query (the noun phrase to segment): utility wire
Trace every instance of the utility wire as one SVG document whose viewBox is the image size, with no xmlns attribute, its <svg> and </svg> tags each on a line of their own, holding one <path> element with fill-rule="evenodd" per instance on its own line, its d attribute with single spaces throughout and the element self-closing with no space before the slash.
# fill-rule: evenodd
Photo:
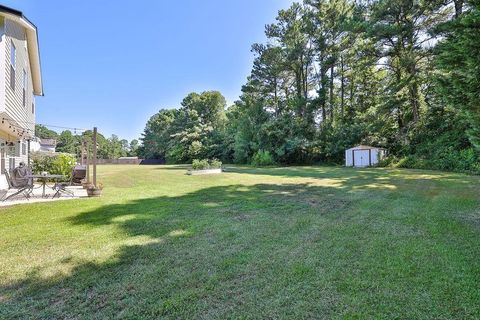
<svg viewBox="0 0 480 320">
<path fill-rule="evenodd" d="M 55 125 L 44 124 L 31 122 L 25 121 L 21 121 L 11 120 L 6 118 L 2 118 L 2 124 L 5 120 L 6 121 L 10 124 L 9 125 L 18 129 L 21 129 L 28 132 L 32 130 L 31 129 L 25 128 L 12 123 L 11 121 L 13 121 L 25 124 L 42 125 L 46 127 L 55 128 L 61 129 L 72 130 L 76 132 L 84 132 L 91 129 L 76 128 L 72 127 L 66 127 Z"/>
</svg>

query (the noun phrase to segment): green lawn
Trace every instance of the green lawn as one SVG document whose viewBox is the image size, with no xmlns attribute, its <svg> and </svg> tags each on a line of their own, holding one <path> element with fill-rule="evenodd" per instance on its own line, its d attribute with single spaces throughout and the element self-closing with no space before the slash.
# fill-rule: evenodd
<svg viewBox="0 0 480 320">
<path fill-rule="evenodd" d="M 205 176 L 187 176 L 182 166 L 100 166 L 98 175 L 106 187 L 102 198 L 31 204 L 0 209 L 0 319 L 48 318 L 53 319 L 170 318 L 234 319 L 241 318 L 343 318 L 480 319 L 480 178 L 458 174 L 411 170 L 351 169 L 336 167 L 301 167 L 260 169 L 230 166 L 225 174 Z"/>
</svg>

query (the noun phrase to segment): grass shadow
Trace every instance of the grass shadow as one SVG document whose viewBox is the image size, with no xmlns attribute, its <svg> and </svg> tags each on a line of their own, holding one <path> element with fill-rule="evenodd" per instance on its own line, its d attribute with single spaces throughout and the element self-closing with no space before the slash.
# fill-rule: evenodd
<svg viewBox="0 0 480 320">
<path fill-rule="evenodd" d="M 97 228 L 109 225 L 123 231 L 125 238 L 115 255 L 105 262 L 99 263 L 70 257 L 63 262 L 75 264 L 69 273 L 53 278 L 43 278 L 40 270 L 34 270 L 21 282 L 0 286 L 0 318 L 194 318 L 298 318 L 346 316 L 375 317 L 467 317 L 479 314 L 478 290 L 478 250 L 470 245 L 479 236 L 471 233 L 467 238 L 461 226 L 437 228 L 449 222 L 441 212 L 432 212 L 427 220 L 419 209 L 425 206 L 420 195 L 368 186 L 373 178 L 381 178 L 375 173 L 367 172 L 369 179 L 359 176 L 346 178 L 334 170 L 328 177 L 340 179 L 338 185 L 320 186 L 309 183 L 295 183 L 215 186 L 179 196 L 138 199 L 119 204 L 110 204 L 70 217 L 67 222 L 73 226 Z M 285 174 L 279 170 L 255 170 L 256 174 Z M 464 250 L 453 255 L 448 251 L 452 246 Z M 359 188 L 369 191 L 368 198 L 355 191 Z M 396 205 L 409 201 L 409 205 L 402 209 Z M 248 173 L 240 167 L 235 173 Z M 303 174 L 294 171 L 289 177 Z M 438 277 L 440 282 L 427 282 Z M 432 263 L 432 259 L 443 263 Z"/>
</svg>

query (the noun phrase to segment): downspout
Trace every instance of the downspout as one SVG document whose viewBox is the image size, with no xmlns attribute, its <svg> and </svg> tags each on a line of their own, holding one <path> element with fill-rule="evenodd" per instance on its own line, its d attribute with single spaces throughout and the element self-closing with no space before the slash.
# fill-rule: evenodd
<svg viewBox="0 0 480 320">
<path fill-rule="evenodd" d="M 31 141 L 29 138 L 27 141 L 27 166 L 31 167 L 30 166 L 31 162 L 30 151 L 30 145 Z"/>
</svg>

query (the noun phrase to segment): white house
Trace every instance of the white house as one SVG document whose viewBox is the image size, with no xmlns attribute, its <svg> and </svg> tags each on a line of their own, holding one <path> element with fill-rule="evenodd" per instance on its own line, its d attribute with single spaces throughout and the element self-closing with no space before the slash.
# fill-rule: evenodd
<svg viewBox="0 0 480 320">
<path fill-rule="evenodd" d="M 55 139 L 40 139 L 40 150 L 38 151 L 44 152 L 48 152 L 55 153 L 57 143 Z"/>
<path fill-rule="evenodd" d="M 27 162 L 29 155 L 29 140 L 34 137 L 36 105 L 34 96 L 43 96 L 43 91 L 40 62 L 38 39 L 36 26 L 25 17 L 22 12 L 0 5 L 0 117 L 0 188 L 7 186 L 3 172 L 13 168 L 21 161 Z"/>
<path fill-rule="evenodd" d="M 352 167 L 364 167 L 377 165 L 382 158 L 386 156 L 386 150 L 382 148 L 373 147 L 364 145 L 360 145 L 347 149 L 345 152 L 345 165 Z"/>
</svg>

